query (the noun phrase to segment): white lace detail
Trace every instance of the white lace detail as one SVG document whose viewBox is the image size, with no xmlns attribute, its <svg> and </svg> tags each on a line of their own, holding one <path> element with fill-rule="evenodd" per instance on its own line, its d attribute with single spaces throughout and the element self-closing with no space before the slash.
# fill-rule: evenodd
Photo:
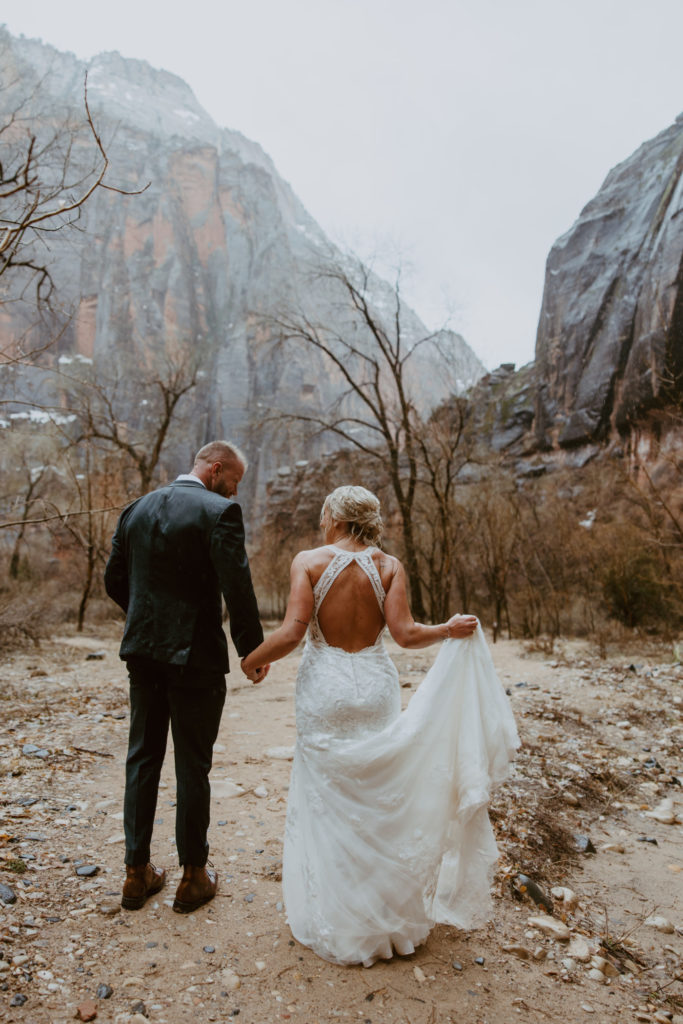
<svg viewBox="0 0 683 1024">
<path fill-rule="evenodd" d="M 497 677 L 481 629 L 470 639 L 446 641 L 421 685 L 402 714 L 397 673 L 380 636 L 374 645 L 353 653 L 328 645 L 318 630 L 317 611 L 334 580 L 353 559 L 367 572 L 382 607 L 384 592 L 369 549 L 354 553 L 335 548 L 335 555 L 315 587 L 315 608 L 297 678 L 296 701 L 297 739 L 288 804 L 283 867 L 283 890 L 291 932 L 300 941 L 331 962 L 372 964 L 375 960 L 413 952 L 437 921 L 468 928 L 484 923 L 490 915 L 490 887 L 497 851 L 486 808 L 491 788 L 506 776 L 510 757 L 519 740 L 505 693 Z"/>
<path fill-rule="evenodd" d="M 350 564 L 355 562 L 364 572 L 370 581 L 381 611 L 384 609 L 384 601 L 386 596 L 379 573 L 372 558 L 373 546 L 357 551 L 349 551 L 339 548 L 334 545 L 327 545 L 335 553 L 318 580 L 313 590 L 314 596 L 314 609 L 309 629 L 309 638 L 318 643 L 326 643 L 318 622 L 318 613 L 321 605 L 335 581 Z M 376 642 L 380 641 L 381 633 Z"/>
</svg>

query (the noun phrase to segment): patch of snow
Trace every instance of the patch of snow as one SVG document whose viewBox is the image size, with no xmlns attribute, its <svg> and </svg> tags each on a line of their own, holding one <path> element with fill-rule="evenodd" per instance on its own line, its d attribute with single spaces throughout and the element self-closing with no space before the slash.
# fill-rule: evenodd
<svg viewBox="0 0 683 1024">
<path fill-rule="evenodd" d="M 179 109 L 174 109 L 173 113 L 181 117 L 194 121 L 199 121 L 200 117 L 195 113 L 187 110 Z"/>
<path fill-rule="evenodd" d="M 76 420 L 75 414 L 65 415 L 40 409 L 31 409 L 30 411 L 10 414 L 10 420 L 17 421 L 28 421 L 35 424 L 43 425 L 48 423 L 52 423 L 56 425 L 65 425 Z"/>
</svg>

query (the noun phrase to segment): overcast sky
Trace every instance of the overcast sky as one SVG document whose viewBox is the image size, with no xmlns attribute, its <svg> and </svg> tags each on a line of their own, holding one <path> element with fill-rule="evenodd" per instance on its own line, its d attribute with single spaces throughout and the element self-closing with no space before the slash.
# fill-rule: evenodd
<svg viewBox="0 0 683 1024">
<path fill-rule="evenodd" d="M 610 169 L 683 112 L 683 0 L 191 0 L 120 0 L 108 5 L 78 0 L 23 0 L 0 13 L 10 31 L 35 37 L 87 59 L 104 50 L 116 50 L 182 76 L 217 123 L 240 131 L 263 146 L 313 216 L 335 241 L 345 243 L 365 257 L 377 252 L 388 266 L 399 257 L 413 269 L 404 291 L 430 329 L 449 318 L 490 369 L 503 361 L 528 362 L 533 356 L 546 256 L 554 240 L 569 228 Z"/>
</svg>

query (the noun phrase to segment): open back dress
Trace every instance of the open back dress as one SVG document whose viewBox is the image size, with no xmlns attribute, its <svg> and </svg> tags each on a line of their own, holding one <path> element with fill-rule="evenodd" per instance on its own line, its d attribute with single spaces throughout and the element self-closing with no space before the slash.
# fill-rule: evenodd
<svg viewBox="0 0 683 1024">
<path fill-rule="evenodd" d="M 492 787 L 506 778 L 510 758 L 520 742 L 507 698 L 497 676 L 480 625 L 470 638 L 444 641 L 434 663 L 402 713 L 397 671 L 385 648 L 382 631 L 373 644 L 353 653 L 327 643 L 318 623 L 318 610 L 341 574 L 354 564 L 367 575 L 381 610 L 386 596 L 370 547 L 354 553 L 330 545 L 332 558 L 314 588 L 314 609 L 297 678 L 296 695 L 297 736 L 288 804 L 283 863 L 283 891 L 288 921 L 294 938 L 334 964 L 371 963 L 414 951 L 437 921 L 468 929 L 483 924 L 491 915 L 490 885 L 498 852 L 486 809 Z"/>
</svg>

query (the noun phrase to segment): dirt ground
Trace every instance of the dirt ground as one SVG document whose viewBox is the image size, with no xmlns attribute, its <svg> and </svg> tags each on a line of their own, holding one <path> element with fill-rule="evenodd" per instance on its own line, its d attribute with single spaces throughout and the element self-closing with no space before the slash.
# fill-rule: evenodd
<svg viewBox="0 0 683 1024">
<path fill-rule="evenodd" d="M 211 857 L 221 880 L 216 901 L 191 916 L 175 915 L 170 908 L 179 873 L 174 853 L 174 783 L 170 748 L 162 779 L 154 844 L 155 862 L 169 868 L 169 886 L 137 913 L 119 909 L 123 873 L 122 792 L 127 730 L 127 686 L 117 649 L 118 625 L 81 637 L 63 637 L 6 657 L 0 668 L 0 880 L 17 899 L 0 907 L 0 1020 L 60 1024 L 96 1012 L 97 1021 L 201 1024 L 238 1017 L 245 1024 L 290 1020 L 296 1024 L 320 1024 L 337 1019 L 376 1024 L 507 1024 L 512 1021 L 683 1021 L 683 818 L 682 759 L 683 666 L 673 663 L 671 648 L 637 647 L 599 659 L 585 643 L 565 643 L 549 655 L 506 640 L 492 648 L 501 681 L 508 690 L 524 744 L 510 778 L 490 808 L 502 855 L 495 884 L 494 916 L 488 927 L 468 934 L 440 925 L 416 954 L 367 968 L 331 966 L 291 939 L 281 901 L 280 866 L 294 720 L 293 693 L 298 656 L 274 666 L 267 680 L 255 688 L 236 671 L 227 678 L 229 694 L 214 758 Z M 433 659 L 434 651 L 404 652 L 390 645 L 400 670 L 406 701 Z M 536 883 L 570 937 L 554 938 L 531 898 L 520 871 Z"/>
</svg>

